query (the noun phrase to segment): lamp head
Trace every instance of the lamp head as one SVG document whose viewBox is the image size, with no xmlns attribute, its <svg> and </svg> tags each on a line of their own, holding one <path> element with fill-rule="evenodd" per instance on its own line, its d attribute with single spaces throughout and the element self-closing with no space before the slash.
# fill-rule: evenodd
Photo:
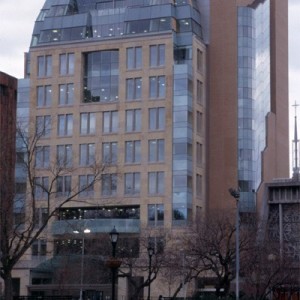
<svg viewBox="0 0 300 300">
<path fill-rule="evenodd" d="M 147 249 L 148 253 L 148 254 L 150 257 L 153 256 L 154 252 L 154 250 L 153 246 L 149 245 Z"/>
<path fill-rule="evenodd" d="M 110 233 L 110 237 L 111 241 L 112 244 L 116 244 L 117 243 L 119 234 L 116 229 L 115 226 L 114 227 Z"/>
</svg>

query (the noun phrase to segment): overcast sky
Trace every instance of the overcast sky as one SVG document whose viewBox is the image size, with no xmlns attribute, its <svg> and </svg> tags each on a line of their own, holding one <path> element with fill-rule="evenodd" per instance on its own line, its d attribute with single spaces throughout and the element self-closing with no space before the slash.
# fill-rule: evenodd
<svg viewBox="0 0 300 300">
<path fill-rule="evenodd" d="M 0 70 L 18 78 L 23 78 L 23 60 L 24 52 L 28 51 L 35 19 L 43 5 L 45 0 L 0 0 Z M 300 104 L 300 24 L 300 0 L 289 0 L 289 87 L 289 95 L 290 105 L 296 101 Z M 293 116 L 293 111 L 291 108 L 291 112 Z M 291 122 L 294 118 L 290 118 Z"/>
</svg>

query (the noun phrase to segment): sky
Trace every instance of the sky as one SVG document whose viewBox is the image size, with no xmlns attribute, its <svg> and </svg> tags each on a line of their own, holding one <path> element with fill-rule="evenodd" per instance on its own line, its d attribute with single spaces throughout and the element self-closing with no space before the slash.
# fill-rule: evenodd
<svg viewBox="0 0 300 300">
<path fill-rule="evenodd" d="M 7 73 L 18 78 L 23 78 L 24 52 L 28 51 L 35 19 L 38 15 L 40 10 L 46 0 L 0 0 L 0 71 Z M 296 102 L 300 104 L 300 55 L 300 0 L 289 0 L 289 90 L 290 112 L 290 128 L 292 127 L 294 112 L 292 105 Z M 289 134 L 293 133 L 291 129 Z"/>
</svg>

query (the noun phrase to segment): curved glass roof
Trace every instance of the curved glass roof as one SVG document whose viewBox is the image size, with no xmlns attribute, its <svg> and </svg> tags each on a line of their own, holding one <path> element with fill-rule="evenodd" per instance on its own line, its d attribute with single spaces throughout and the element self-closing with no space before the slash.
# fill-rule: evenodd
<svg viewBox="0 0 300 300">
<path fill-rule="evenodd" d="M 144 34 L 163 31 L 192 32 L 202 38 L 202 32 L 200 24 L 200 14 L 197 7 L 197 0 L 46 0 L 46 1 L 36 21 L 33 33 L 31 46 L 36 46 L 42 44 L 65 42 L 70 42 L 75 40 L 100 39 L 116 37 L 122 37 L 123 35 Z M 170 22 L 173 18 L 177 22 Z"/>
</svg>

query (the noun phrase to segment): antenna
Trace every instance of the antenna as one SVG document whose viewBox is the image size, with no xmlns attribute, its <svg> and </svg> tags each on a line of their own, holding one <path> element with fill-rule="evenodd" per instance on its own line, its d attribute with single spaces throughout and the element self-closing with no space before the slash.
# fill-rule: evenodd
<svg viewBox="0 0 300 300">
<path fill-rule="evenodd" d="M 293 105 L 292 105 L 295 109 L 295 115 L 294 134 L 294 138 L 293 142 L 294 148 L 294 158 L 293 175 L 293 179 L 299 180 L 299 174 L 298 157 L 298 143 L 299 143 L 297 131 L 297 107 L 300 105 L 298 105 L 295 100 L 295 104 Z"/>
</svg>

